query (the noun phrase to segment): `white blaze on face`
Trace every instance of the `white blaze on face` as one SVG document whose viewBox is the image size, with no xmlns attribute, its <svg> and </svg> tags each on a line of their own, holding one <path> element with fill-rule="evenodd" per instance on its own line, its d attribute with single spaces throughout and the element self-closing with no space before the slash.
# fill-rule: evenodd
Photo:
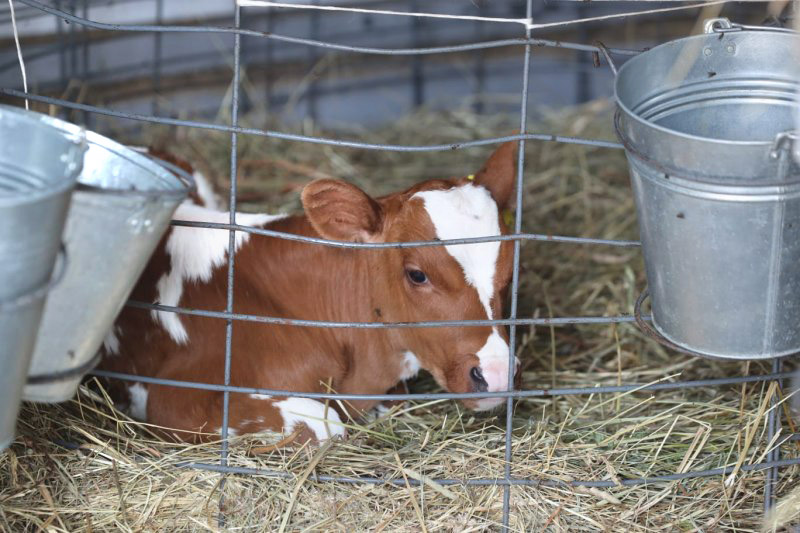
<svg viewBox="0 0 800 533">
<path fill-rule="evenodd" d="M 449 189 L 418 192 L 413 196 L 423 199 L 426 210 L 435 228 L 437 238 L 444 240 L 493 236 L 500 235 L 497 206 L 486 188 L 469 184 Z M 445 247 L 446 251 L 453 256 L 462 268 L 467 282 L 477 290 L 479 298 L 491 320 L 490 300 L 494 292 L 494 276 L 500 249 L 500 242 L 487 242 L 464 245 L 450 245 Z"/>
<path fill-rule="evenodd" d="M 170 270 L 160 278 L 156 285 L 157 295 L 155 303 L 170 306 L 177 306 L 181 298 L 185 282 L 209 282 L 214 269 L 221 266 L 226 262 L 229 238 L 228 230 L 174 226 L 166 244 L 166 251 L 170 259 Z M 187 201 L 179 207 L 173 218 L 179 220 L 224 223 L 229 223 L 229 213 L 204 208 Z M 162 325 L 174 341 L 180 345 L 188 342 L 188 335 L 177 313 L 155 310 L 150 313 L 154 321 Z M 262 227 L 271 222 L 285 217 L 285 215 L 273 215 L 236 213 L 236 224 L 254 227 Z M 249 240 L 249 234 L 244 232 L 235 232 L 235 252 Z"/>
<path fill-rule="evenodd" d="M 422 199 L 427 213 L 435 228 L 437 238 L 444 240 L 501 235 L 497 205 L 486 188 L 471 183 L 450 189 L 417 192 L 414 196 Z M 494 280 L 501 242 L 492 242 L 445 246 L 446 251 L 462 266 L 467 283 L 476 289 L 488 319 L 492 319 L 491 299 L 494 293 Z M 477 353 L 482 373 L 487 382 L 489 391 L 503 391 L 508 389 L 508 365 L 509 347 L 494 327 L 485 344 Z M 487 409 L 497 405 L 502 399 L 486 399 L 478 401 L 479 409 Z"/>
</svg>

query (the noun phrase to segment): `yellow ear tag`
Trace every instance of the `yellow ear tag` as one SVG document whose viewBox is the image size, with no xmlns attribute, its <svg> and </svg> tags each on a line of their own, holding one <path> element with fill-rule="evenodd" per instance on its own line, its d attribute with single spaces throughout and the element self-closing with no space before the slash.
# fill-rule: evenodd
<svg viewBox="0 0 800 533">
<path fill-rule="evenodd" d="M 471 174 L 467 176 L 467 180 L 472 181 L 474 181 L 475 177 L 475 175 L 473 174 Z"/>
<path fill-rule="evenodd" d="M 503 220 L 507 227 L 512 228 L 516 225 L 514 225 L 515 220 L 515 216 L 514 212 L 510 209 L 505 209 L 502 213 Z"/>
</svg>

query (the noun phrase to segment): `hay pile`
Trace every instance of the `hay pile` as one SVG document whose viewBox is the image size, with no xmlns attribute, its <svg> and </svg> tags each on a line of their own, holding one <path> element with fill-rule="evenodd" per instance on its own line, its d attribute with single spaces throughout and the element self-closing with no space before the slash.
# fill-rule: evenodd
<svg viewBox="0 0 800 533">
<path fill-rule="evenodd" d="M 231 465 L 289 472 L 288 478 L 229 475 L 223 485 L 218 473 L 175 467 L 179 462 L 219 462 L 218 445 L 187 446 L 160 442 L 144 427 L 115 411 L 102 395 L 84 388 L 77 400 L 58 406 L 25 405 L 20 418 L 19 437 L 8 453 L 0 456 L 0 528 L 9 531 L 148 531 L 217 530 L 220 499 L 231 531 L 492 531 L 500 529 L 503 489 L 496 486 L 437 485 L 432 478 L 472 479 L 503 476 L 505 414 L 473 414 L 452 401 L 405 403 L 377 420 L 351 427 L 349 441 L 255 454 L 251 451 L 265 444 L 265 437 L 243 436 L 231 440 Z M 577 479 L 618 480 L 764 461 L 768 448 L 765 413 L 774 394 L 783 397 L 773 384 L 755 384 L 665 392 L 540 398 L 515 402 L 513 476 L 567 481 Z M 564 486 L 512 488 L 511 521 L 513 531 L 759 531 L 762 526 L 764 473 L 741 472 L 728 487 L 721 476 L 644 486 L 591 489 Z M 674 354 L 643 338 L 631 324 L 521 329 L 518 346 L 525 388 L 671 381 L 769 372 L 766 363 L 721 363 Z M 375 194 L 397 189 L 422 178 L 465 174 L 477 170 L 491 148 L 441 153 L 405 154 L 324 147 L 253 138 L 241 138 L 240 185 L 242 210 L 296 208 L 299 188 L 315 176 L 345 177 Z M 524 229 L 533 232 L 611 238 L 636 238 L 635 217 L 622 152 L 538 142 L 527 144 Z M 629 312 L 644 283 L 640 252 L 607 247 L 526 242 L 522 253 L 521 316 L 609 315 Z M 462 140 L 504 134 L 515 128 L 513 117 L 492 119 L 460 112 L 444 114 L 422 113 L 369 136 L 370 141 L 415 144 Z M 228 135 L 210 132 L 152 129 L 147 139 L 179 138 L 178 152 L 193 161 L 224 190 L 228 168 Z M 540 131 L 611 139 L 611 106 L 605 101 L 544 118 L 536 127 Z M 379 476 L 402 481 L 401 486 L 315 482 L 316 475 Z M 782 497 L 798 486 L 798 468 L 783 468 L 775 490 Z M 423 376 L 411 385 L 414 391 L 438 390 L 430 378 Z M 783 457 L 797 457 L 798 447 L 786 444 Z M 781 405 L 784 429 L 790 424 L 790 413 Z M 406 481 L 425 479 L 420 487 Z M 793 520 L 791 509 L 781 520 Z"/>
</svg>

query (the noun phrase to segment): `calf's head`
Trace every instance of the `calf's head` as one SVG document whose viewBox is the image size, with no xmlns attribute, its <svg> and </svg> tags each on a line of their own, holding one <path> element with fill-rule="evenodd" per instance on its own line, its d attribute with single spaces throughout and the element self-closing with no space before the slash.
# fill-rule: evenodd
<svg viewBox="0 0 800 533">
<path fill-rule="evenodd" d="M 353 185 L 336 180 L 319 180 L 307 185 L 302 194 L 303 205 L 311 224 L 325 238 L 357 242 L 397 242 L 443 240 L 501 235 L 508 232 L 501 215 L 511 201 L 516 173 L 516 143 L 506 143 L 495 151 L 480 171 L 467 177 L 423 182 L 405 191 L 374 199 Z M 404 322 L 410 321 L 481 320 L 501 318 L 504 294 L 511 279 L 513 255 L 512 241 L 359 251 L 370 264 L 370 298 L 376 321 Z M 509 346 L 505 327 L 441 327 L 389 329 L 392 342 L 412 365 L 417 363 L 432 374 L 438 383 L 450 392 L 494 392 L 508 390 Z M 499 397 L 463 401 L 468 407 L 479 410 L 491 409 L 503 402 Z"/>
</svg>

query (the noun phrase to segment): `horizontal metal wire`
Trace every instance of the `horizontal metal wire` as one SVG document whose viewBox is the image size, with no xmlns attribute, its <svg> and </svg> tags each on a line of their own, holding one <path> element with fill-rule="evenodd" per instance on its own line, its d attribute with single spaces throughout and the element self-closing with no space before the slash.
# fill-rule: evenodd
<svg viewBox="0 0 800 533">
<path fill-rule="evenodd" d="M 606 324 L 635 322 L 635 317 L 631 315 L 622 315 L 603 317 L 520 318 L 514 319 L 468 320 L 428 321 L 406 322 L 347 322 L 298 319 L 206 310 L 173 306 L 130 300 L 126 305 L 131 307 L 150 310 L 163 311 L 202 317 L 245 321 L 290 326 L 328 328 L 390 329 L 444 327 L 480 327 L 502 325 L 550 325 L 557 326 L 575 324 Z M 649 320 L 649 316 L 642 316 L 644 320 Z"/>
<path fill-rule="evenodd" d="M 635 384 L 591 387 L 569 387 L 490 392 L 452 393 L 447 392 L 433 393 L 377 394 L 322 393 L 234 386 L 158 378 L 100 370 L 93 370 L 90 374 L 99 377 L 112 378 L 135 382 L 184 388 L 248 394 L 259 394 L 273 396 L 288 396 L 313 399 L 366 400 L 382 401 L 387 400 L 442 400 L 496 398 L 528 398 L 550 396 L 571 396 L 591 394 L 622 393 L 637 391 L 645 392 L 675 390 L 700 387 L 712 387 L 769 381 L 792 377 L 792 371 L 754 376 L 743 376 L 685 381 L 670 383 Z"/>
<path fill-rule="evenodd" d="M 600 488 L 612 488 L 620 486 L 633 486 L 727 475 L 735 470 L 735 466 L 679 473 L 641 478 L 622 478 L 618 482 L 611 480 L 568 480 L 511 478 L 475 479 L 427 479 L 423 481 L 415 479 L 390 479 L 378 477 L 355 477 L 320 475 L 316 474 L 310 477 L 317 482 L 361 483 L 370 484 L 387 484 L 404 486 L 408 484 L 415 486 L 430 482 L 445 486 L 532 486 L 537 487 L 578 486 Z M 175 464 L 179 467 L 235 474 L 256 475 L 275 478 L 294 479 L 296 475 L 283 471 L 222 465 L 194 462 L 185 462 Z M 800 458 L 795 458 L 740 466 L 739 471 L 756 471 L 800 465 Z"/>
<path fill-rule="evenodd" d="M 174 220 L 170 223 L 176 226 L 217 229 L 242 231 L 243 232 L 294 241 L 318 244 L 340 248 L 379 249 L 394 249 L 469 244 L 503 241 L 536 241 L 581 244 L 588 244 L 605 245 L 621 247 L 640 247 L 640 241 L 590 238 L 528 233 L 457 239 L 426 241 L 417 241 L 374 243 L 361 243 L 332 240 L 234 224 Z"/>
<path fill-rule="evenodd" d="M 0 94 L 21 98 L 114 117 L 139 121 L 249 135 L 311 143 L 352 148 L 401 152 L 422 152 L 443 151 L 497 144 L 509 141 L 528 140 L 545 141 L 610 148 L 621 149 L 623 145 L 614 142 L 546 134 L 535 134 L 513 135 L 445 144 L 429 145 L 401 145 L 359 142 L 296 134 L 260 129 L 154 116 L 120 111 L 67 101 L 62 99 L 28 93 L 14 89 L 2 88 Z"/>
<path fill-rule="evenodd" d="M 535 46 L 561 48 L 598 53 L 599 48 L 592 45 L 566 42 L 558 40 L 515 38 L 448 46 L 417 48 L 382 48 L 353 46 L 281 35 L 273 33 L 249 29 L 213 26 L 159 25 L 102 23 L 68 13 L 34 0 L 16 0 L 19 2 L 36 8 L 70 22 L 95 29 L 111 31 L 134 32 L 234 34 L 245 36 L 270 39 L 277 41 L 338 51 L 378 55 L 424 55 L 463 52 L 513 46 L 524 46 L 529 44 Z M 620 48 L 608 48 L 613 54 L 632 56 L 639 54 L 640 50 Z"/>
</svg>

